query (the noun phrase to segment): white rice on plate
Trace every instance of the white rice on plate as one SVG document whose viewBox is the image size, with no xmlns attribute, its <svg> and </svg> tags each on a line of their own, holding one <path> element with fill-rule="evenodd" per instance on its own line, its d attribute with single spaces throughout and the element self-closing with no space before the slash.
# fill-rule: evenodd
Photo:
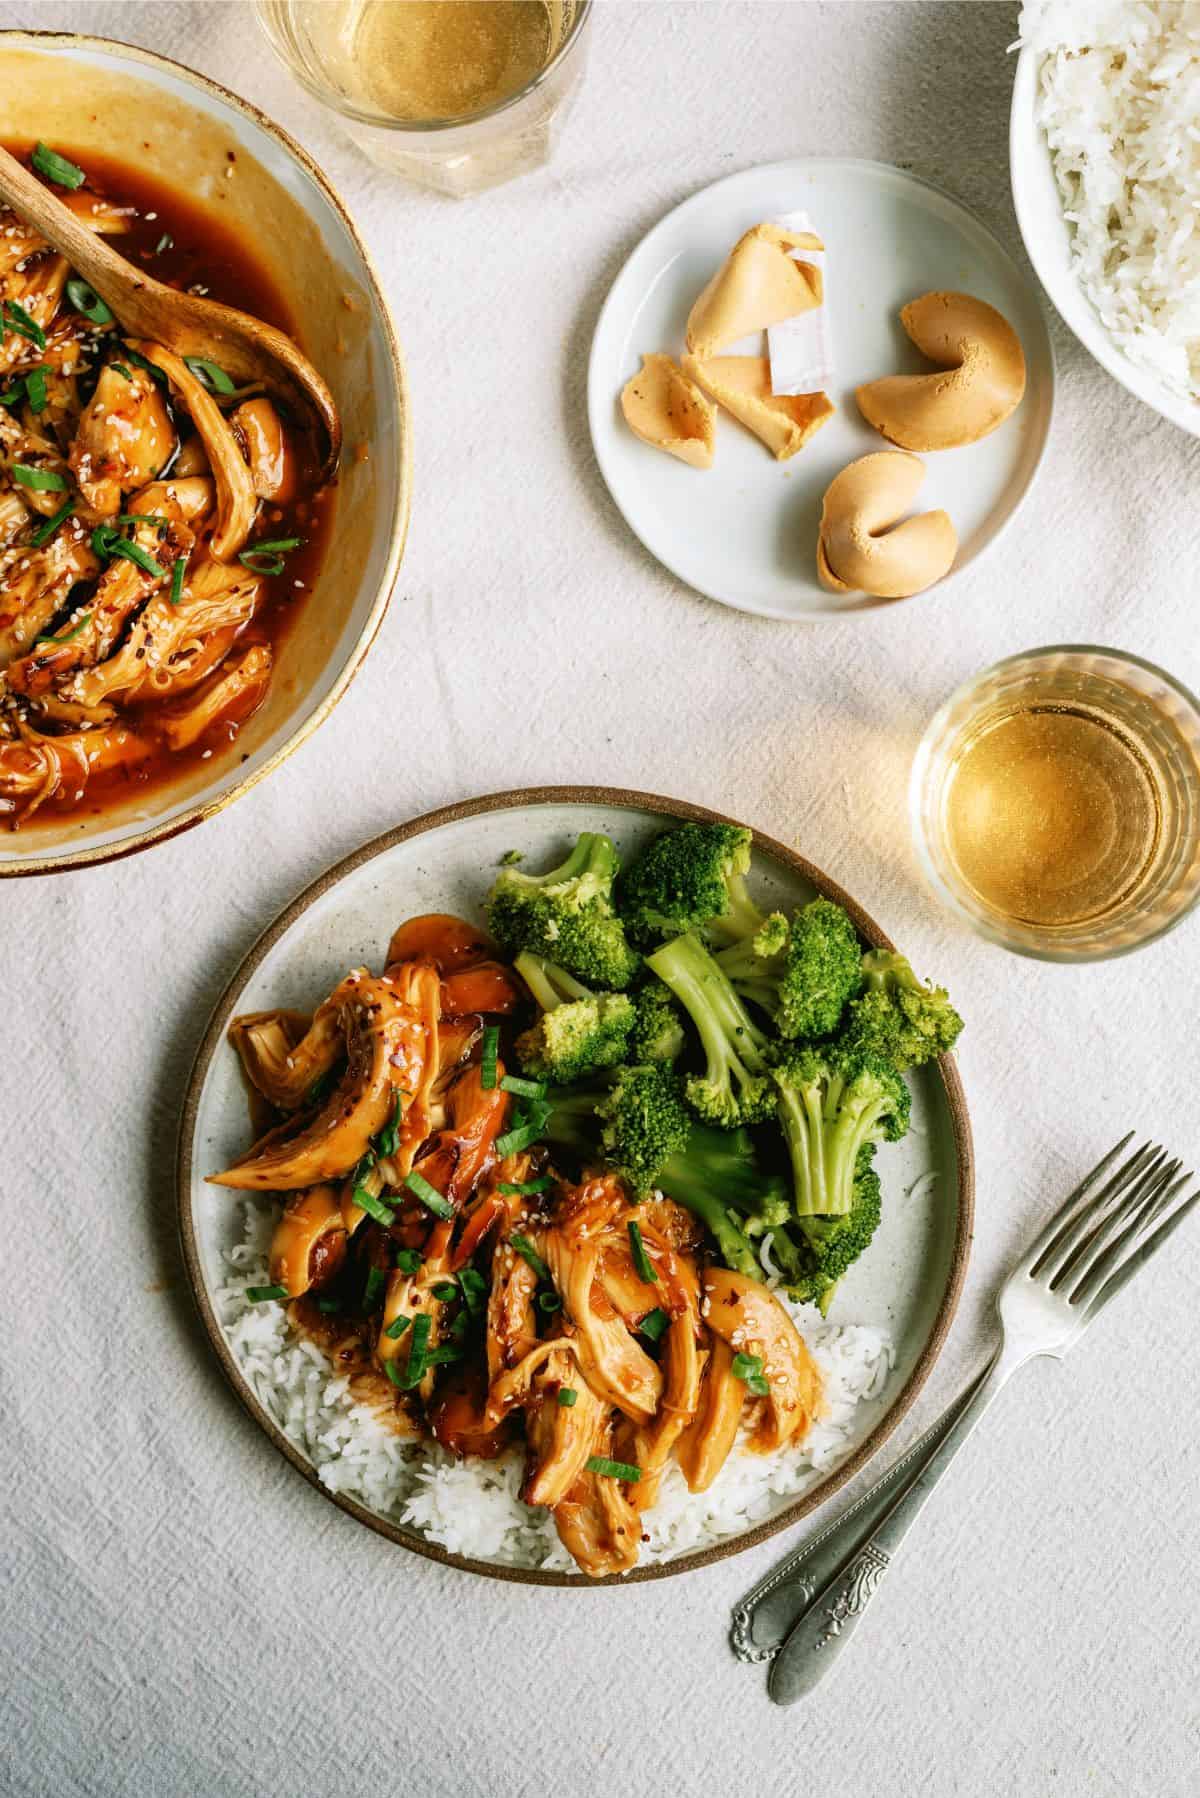
<svg viewBox="0 0 1200 1798">
<path fill-rule="evenodd" d="M 1020 12 L 1020 41 L 1040 55 L 1037 116 L 1046 136 L 1065 216 L 1071 227 L 1075 275 L 1115 344 L 1133 361 L 1185 397 L 1200 398 L 1200 5 L 1146 0 L 1031 0 Z"/>
<path fill-rule="evenodd" d="M 348 1383 L 315 1343 L 290 1329 L 284 1305 L 274 1302 L 251 1303 L 245 1289 L 268 1283 L 267 1257 L 277 1211 L 273 1205 L 246 1201 L 244 1241 L 227 1252 L 228 1279 L 215 1293 L 221 1321 L 232 1352 L 257 1399 L 298 1449 L 312 1462 L 328 1491 L 347 1495 L 456 1554 L 512 1566 L 576 1572 L 547 1511 L 530 1509 L 519 1500 L 525 1458 L 518 1447 L 494 1462 L 457 1459 L 435 1444 L 397 1438 L 372 1411 L 349 1396 Z M 823 1375 L 829 1414 L 814 1426 L 803 1446 L 766 1457 L 735 1449 L 707 1493 L 690 1494 L 675 1463 L 668 1466 L 655 1507 L 645 1515 L 641 1564 L 670 1560 L 742 1533 L 771 1515 L 782 1499 L 800 1495 L 842 1460 L 853 1445 L 856 1406 L 882 1394 L 896 1360 L 888 1334 L 872 1326 L 827 1324 L 814 1308 L 788 1305 Z"/>
</svg>

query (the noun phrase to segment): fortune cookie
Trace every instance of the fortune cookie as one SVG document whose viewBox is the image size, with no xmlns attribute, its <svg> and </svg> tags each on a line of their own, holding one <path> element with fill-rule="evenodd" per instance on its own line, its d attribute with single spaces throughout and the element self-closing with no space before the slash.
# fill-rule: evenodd
<svg viewBox="0 0 1200 1798">
<path fill-rule="evenodd" d="M 926 468 L 914 455 L 880 451 L 854 461 L 837 475 L 824 495 L 817 550 L 817 572 L 823 586 L 837 593 L 862 592 L 879 598 L 903 598 L 918 593 L 942 578 L 952 566 L 957 548 L 957 536 L 949 516 L 941 510 L 901 520 L 924 482 Z"/>
<path fill-rule="evenodd" d="M 822 240 L 809 232 L 793 232 L 776 225 L 760 224 L 743 235 L 693 304 L 687 323 L 686 340 L 688 352 L 704 361 L 741 338 L 822 304 L 823 278 L 817 266 L 792 259 L 790 249 L 823 249 Z"/>
<path fill-rule="evenodd" d="M 692 355 L 683 355 L 682 371 L 766 445 L 780 461 L 799 451 L 834 413 L 835 407 L 823 392 L 777 397 L 771 391 L 769 361 L 761 356 L 722 356 L 703 361 Z"/>
<path fill-rule="evenodd" d="M 681 371 L 669 355 L 658 353 L 643 356 L 641 370 L 629 380 L 621 394 L 622 412 L 630 428 L 642 440 L 697 468 L 711 468 L 714 453 L 716 410 L 696 384 Z"/>
<path fill-rule="evenodd" d="M 1021 345 L 1011 326 L 995 308 L 966 294 L 934 291 L 906 304 L 899 313 L 903 327 L 918 350 L 943 371 L 926 375 L 885 377 L 858 387 L 856 396 L 863 417 L 889 441 L 909 450 L 924 452 L 961 447 L 985 437 L 1011 415 L 1022 399 L 1025 386 L 1025 362 Z"/>
</svg>

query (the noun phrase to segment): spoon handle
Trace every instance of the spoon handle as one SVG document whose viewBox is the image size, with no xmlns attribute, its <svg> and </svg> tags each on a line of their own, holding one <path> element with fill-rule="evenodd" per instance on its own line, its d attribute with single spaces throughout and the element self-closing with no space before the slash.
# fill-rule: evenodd
<svg viewBox="0 0 1200 1798">
<path fill-rule="evenodd" d="M 131 315 L 129 300 L 131 287 L 136 295 L 137 271 L 76 218 L 75 214 L 3 147 L 0 145 L 0 198 L 59 251 L 115 312 L 119 304 L 125 325 L 143 335 L 143 322 Z"/>
</svg>

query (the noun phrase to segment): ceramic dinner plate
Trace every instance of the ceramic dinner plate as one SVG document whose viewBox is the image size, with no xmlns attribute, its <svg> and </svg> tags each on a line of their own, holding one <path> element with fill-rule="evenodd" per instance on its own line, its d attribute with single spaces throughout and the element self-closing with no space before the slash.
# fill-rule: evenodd
<svg viewBox="0 0 1200 1798">
<path fill-rule="evenodd" d="M 916 177 L 886 165 L 845 159 L 797 159 L 746 171 L 718 182 L 681 204 L 647 234 L 618 275 L 597 323 L 589 364 L 588 418 L 597 459 L 611 493 L 633 531 L 660 562 L 699 592 L 743 611 L 790 620 L 821 620 L 857 614 L 889 602 L 828 594 L 816 580 L 815 547 L 822 495 L 834 475 L 852 459 L 889 446 L 860 418 L 854 387 L 888 373 L 929 372 L 898 323 L 902 304 L 937 288 L 968 292 L 996 306 L 1018 331 L 1027 361 L 1028 389 L 1016 413 L 981 443 L 924 457 L 928 472 L 916 507 L 948 510 L 959 535 L 959 553 L 947 582 L 971 566 L 1014 516 L 1036 473 L 1049 432 L 1054 386 L 1052 348 L 1039 295 L 994 236 L 961 204 Z M 830 394 L 838 412 L 794 458 L 782 463 L 726 413 L 718 417 L 715 463 L 706 472 L 691 468 L 636 439 L 620 415 L 619 393 L 649 351 L 681 352 L 690 306 L 740 235 L 755 223 L 806 210 L 826 245 L 826 288 L 836 379 Z"/>
<path fill-rule="evenodd" d="M 372 842 L 309 887 L 268 929 L 235 975 L 209 1024 L 189 1085 L 180 1137 L 179 1202 L 185 1259 L 197 1304 L 225 1371 L 253 1418 L 300 1471 L 325 1493 L 307 1454 L 271 1418 L 240 1368 L 222 1328 L 216 1293 L 230 1278 L 225 1256 L 242 1239 L 242 1195 L 206 1184 L 205 1174 L 227 1163 L 248 1144 L 246 1089 L 225 1032 L 233 1015 L 278 1007 L 311 1011 L 353 965 L 380 967 L 391 931 L 406 915 L 447 910 L 474 920 L 503 853 L 520 846 L 532 868 L 550 864 L 582 829 L 607 831 L 629 856 L 657 830 L 680 818 L 714 819 L 706 810 L 644 795 L 595 789 L 547 789 L 477 800 L 417 819 Z M 782 1498 L 768 1518 L 711 1548 L 635 1570 L 625 1581 L 677 1573 L 761 1540 L 820 1503 L 876 1452 L 928 1376 L 949 1327 L 965 1270 L 973 1203 L 971 1144 L 965 1102 L 951 1061 L 920 1069 L 913 1078 L 913 1129 L 880 1160 L 885 1186 L 884 1219 L 869 1252 L 839 1293 L 830 1321 L 873 1324 L 887 1329 L 895 1346 L 896 1367 L 877 1398 L 859 1403 L 845 1460 L 801 1495 Z M 864 938 L 879 945 L 887 940 L 869 916 L 825 875 L 773 840 L 757 835 L 750 884 L 762 903 L 791 909 L 820 890 L 847 906 Z M 550 1584 L 591 1585 L 583 1576 L 529 1570 L 452 1554 L 389 1517 L 341 1494 L 334 1501 L 393 1541 L 449 1564 L 506 1578 Z"/>
</svg>

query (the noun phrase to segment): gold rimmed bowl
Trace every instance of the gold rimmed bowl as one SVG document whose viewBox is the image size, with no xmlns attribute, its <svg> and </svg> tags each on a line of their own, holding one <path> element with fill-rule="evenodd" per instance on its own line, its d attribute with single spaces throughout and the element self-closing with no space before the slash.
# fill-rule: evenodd
<svg viewBox="0 0 1200 1798">
<path fill-rule="evenodd" d="M 367 844 L 313 883 L 266 931 L 233 976 L 207 1027 L 185 1095 L 177 1167 L 179 1213 L 186 1272 L 205 1327 L 226 1376 L 251 1417 L 299 1472 L 342 1509 L 396 1544 L 442 1563 L 491 1577 L 540 1585 L 625 1584 L 682 1573 L 754 1545 L 813 1511 L 872 1459 L 916 1398 L 945 1343 L 965 1275 L 973 1219 L 973 1164 L 970 1126 L 961 1082 L 950 1057 L 912 1074 L 914 1128 L 886 1153 L 884 1219 L 869 1251 L 840 1292 L 831 1321 L 875 1325 L 890 1335 L 896 1362 L 880 1393 L 859 1403 L 842 1460 L 737 1532 L 670 1560 L 652 1562 L 612 1581 L 453 1553 L 403 1522 L 398 1509 L 380 1510 L 325 1486 L 301 1438 L 289 1434 L 255 1384 L 222 1320 L 221 1289 L 231 1283 L 230 1256 L 244 1238 L 244 1196 L 207 1184 L 205 1176 L 243 1151 L 250 1136 L 246 1092 L 226 1030 L 237 1014 L 284 1006 L 310 1012 L 352 965 L 380 966 L 391 931 L 405 916 L 444 910 L 475 919 L 502 855 L 515 847 L 526 852 L 529 868 L 552 865 L 581 829 L 605 831 L 628 858 L 656 831 L 678 820 L 733 822 L 697 806 L 636 792 L 571 787 L 509 792 L 455 805 L 406 823 Z M 756 832 L 750 881 L 761 903 L 790 909 L 821 893 L 845 906 L 865 942 L 890 947 L 880 927 L 854 899 L 800 854 Z"/>
<path fill-rule="evenodd" d="M 85 154 L 90 147 L 173 184 L 251 242 L 296 322 L 301 347 L 329 382 L 342 417 L 345 442 L 334 517 L 317 580 L 279 644 L 274 675 L 266 701 L 242 730 L 231 754 L 197 766 L 99 813 L 35 821 L 17 831 L 0 830 L 0 877 L 70 869 L 144 850 L 216 814 L 278 766 L 329 715 L 367 654 L 383 619 L 404 548 L 412 487 L 408 390 L 402 357 L 375 270 L 351 219 L 329 182 L 300 146 L 264 115 L 212 81 L 159 55 L 87 35 L 0 31 L 0 89 L 5 95 L 3 133 L 10 140 L 43 139 Z"/>
</svg>

